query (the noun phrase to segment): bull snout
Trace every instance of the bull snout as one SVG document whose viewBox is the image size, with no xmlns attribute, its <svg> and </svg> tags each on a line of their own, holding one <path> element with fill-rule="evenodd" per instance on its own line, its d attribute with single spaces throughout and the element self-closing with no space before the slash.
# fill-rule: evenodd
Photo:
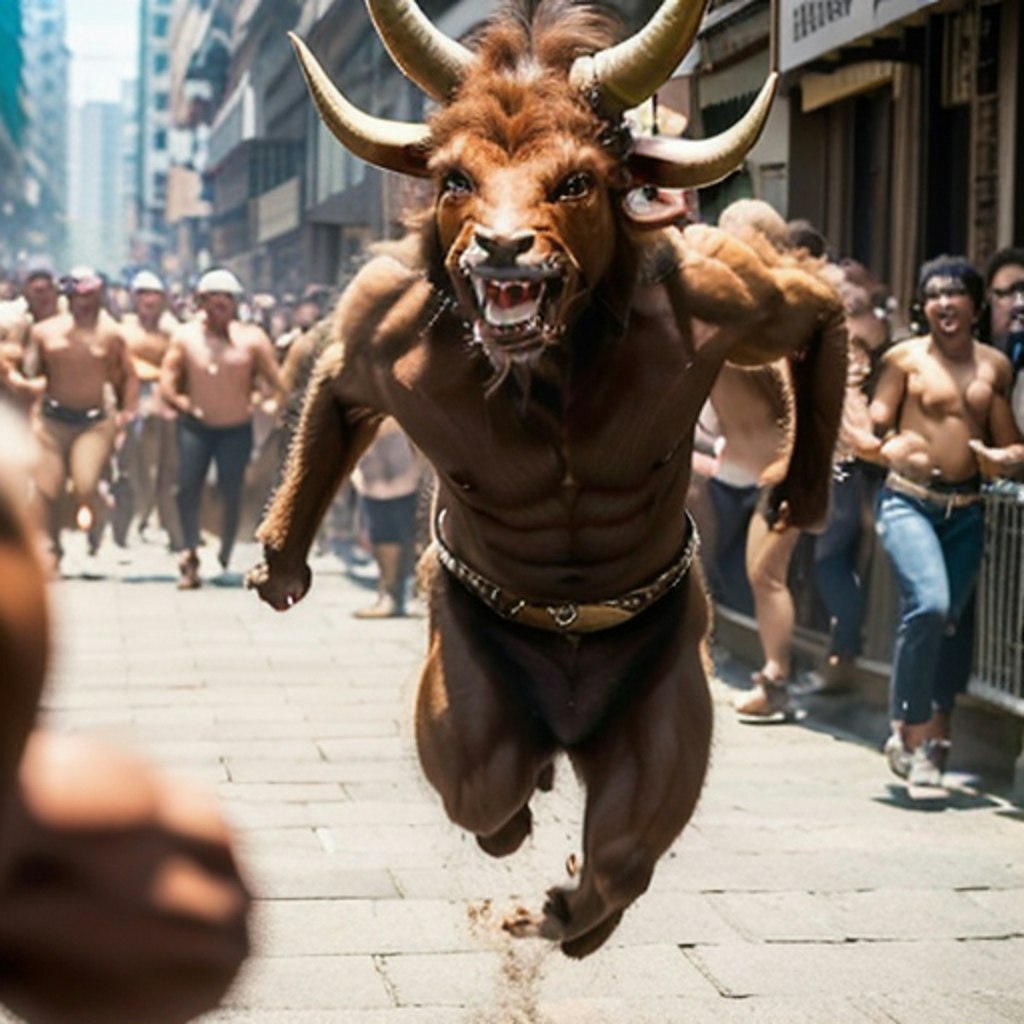
<svg viewBox="0 0 1024 1024">
<path fill-rule="evenodd" d="M 495 266 L 513 266 L 519 256 L 527 252 L 533 247 L 536 233 L 528 229 L 519 230 L 511 233 L 504 233 L 479 225 L 474 231 L 474 242 L 486 255 L 487 262 Z"/>
</svg>

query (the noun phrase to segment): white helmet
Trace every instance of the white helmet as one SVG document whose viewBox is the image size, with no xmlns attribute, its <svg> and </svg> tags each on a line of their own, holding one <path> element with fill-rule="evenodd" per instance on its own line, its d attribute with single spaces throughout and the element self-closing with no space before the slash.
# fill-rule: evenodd
<svg viewBox="0 0 1024 1024">
<path fill-rule="evenodd" d="M 221 268 L 207 271 L 200 278 L 196 287 L 196 294 L 201 295 L 213 293 L 224 293 L 239 297 L 244 293 L 243 286 L 235 275 L 228 269 Z"/>
<path fill-rule="evenodd" d="M 165 285 L 159 277 L 151 271 L 143 270 L 135 274 L 131 282 L 131 292 L 146 291 L 151 291 L 163 293 L 166 291 Z"/>
</svg>

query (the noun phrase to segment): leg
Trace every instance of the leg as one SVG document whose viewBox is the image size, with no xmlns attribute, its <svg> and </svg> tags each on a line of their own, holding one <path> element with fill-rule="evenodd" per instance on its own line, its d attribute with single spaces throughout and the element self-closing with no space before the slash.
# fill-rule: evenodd
<svg viewBox="0 0 1024 1024">
<path fill-rule="evenodd" d="M 569 752 L 587 790 L 582 871 L 577 889 L 552 889 L 540 920 L 520 922 L 517 932 L 559 940 L 566 955 L 582 958 L 597 949 L 616 927 L 625 909 L 647 889 L 657 862 L 685 827 L 697 804 L 706 772 L 712 729 L 712 707 L 701 653 L 708 618 L 701 583 L 693 577 L 685 596 L 681 632 L 654 666 L 650 685 L 635 699 L 622 703 L 597 736 Z"/>
<path fill-rule="evenodd" d="M 905 747 L 912 751 L 930 738 L 929 723 L 932 716 L 935 678 L 938 671 L 942 642 L 950 611 L 950 591 L 945 560 L 932 518 L 933 509 L 883 488 L 879 496 L 877 531 L 894 569 L 901 597 L 900 617 L 893 660 L 891 687 L 891 716 Z M 934 518 L 941 518 L 942 510 L 935 509 Z"/>
<path fill-rule="evenodd" d="M 92 552 L 96 552 L 109 511 L 106 498 L 100 491 L 100 483 L 109 469 L 116 435 L 116 422 L 108 417 L 80 432 L 71 445 L 69 456 L 69 471 L 74 489 L 80 503 L 88 509 L 90 515 L 89 534 L 89 545 Z"/>
<path fill-rule="evenodd" d="M 417 747 L 424 773 L 441 797 L 450 820 L 475 834 L 483 850 L 497 857 L 513 852 L 530 832 L 532 819 L 528 804 L 540 777 L 554 754 L 553 743 L 543 735 L 523 704 L 517 702 L 493 675 L 493 667 L 484 664 L 474 640 L 473 622 L 480 616 L 493 616 L 434 565 L 430 575 L 431 614 L 429 651 L 419 685 L 416 714 Z"/>
<path fill-rule="evenodd" d="M 830 516 L 825 531 L 815 539 L 815 574 L 819 593 L 830 617 L 830 655 L 838 658 L 853 659 L 860 653 L 864 608 L 864 594 L 857 568 L 857 560 L 861 537 L 861 473 L 855 466 L 845 470 L 846 476 L 833 482 Z"/>
<path fill-rule="evenodd" d="M 203 488 L 212 457 L 211 431 L 188 418 L 182 417 L 178 422 L 179 453 L 178 502 L 179 515 L 182 528 L 182 545 L 179 558 L 180 577 L 178 583 L 179 589 L 196 589 L 200 584 L 198 550 L 200 536 L 199 523 L 200 505 Z"/>
<path fill-rule="evenodd" d="M 177 500 L 177 486 L 179 467 L 177 425 L 174 420 L 158 417 L 157 422 L 159 438 L 158 458 L 156 476 L 156 494 L 157 508 L 161 525 L 166 532 L 171 550 L 179 551 L 183 547 L 182 530 Z"/>
<path fill-rule="evenodd" d="M 716 534 L 709 575 L 715 600 L 734 610 L 747 615 L 753 614 L 754 604 L 745 566 L 745 539 L 751 516 L 754 512 L 757 499 L 757 487 L 735 487 L 712 478 L 708 482 L 708 492 L 715 518 Z"/>
<path fill-rule="evenodd" d="M 219 433 L 213 455 L 217 466 L 217 482 L 223 503 L 223 514 L 219 560 L 222 567 L 227 569 L 237 534 L 246 470 L 253 452 L 253 430 L 251 422 Z"/>
<path fill-rule="evenodd" d="M 765 657 L 762 673 L 769 682 L 787 680 L 791 673 L 791 647 L 795 621 L 795 610 L 787 579 L 790 560 L 800 534 L 799 530 L 788 528 L 781 532 L 771 530 L 761 513 L 755 513 L 751 520 L 747 540 L 747 570 L 754 596 L 755 613 Z"/>
<path fill-rule="evenodd" d="M 51 540 L 53 555 L 59 561 L 62 551 L 60 540 L 60 506 L 67 479 L 67 458 L 71 442 L 76 435 L 76 428 L 63 424 L 58 424 L 41 416 L 36 416 L 33 422 L 33 433 L 39 447 L 39 454 L 34 473 L 35 488 L 42 505 L 42 520 L 45 524 Z"/>
</svg>

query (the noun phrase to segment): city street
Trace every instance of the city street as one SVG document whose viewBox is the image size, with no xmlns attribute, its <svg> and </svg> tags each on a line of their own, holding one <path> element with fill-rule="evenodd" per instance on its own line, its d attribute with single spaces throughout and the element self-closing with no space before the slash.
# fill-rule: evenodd
<svg viewBox="0 0 1024 1024">
<path fill-rule="evenodd" d="M 537 940 L 514 940 L 500 922 L 519 905 L 538 910 L 547 886 L 566 881 L 566 857 L 578 852 L 582 800 L 568 765 L 561 762 L 555 791 L 535 798 L 535 836 L 506 861 L 492 861 L 448 821 L 417 766 L 412 733 L 412 701 L 424 634 L 423 617 L 367 622 L 350 617 L 372 594 L 367 584 L 351 580 L 334 557 L 314 562 L 314 587 L 304 602 L 286 615 L 274 613 L 241 588 L 240 571 L 255 559 L 255 545 L 238 547 L 233 574 L 187 594 L 174 589 L 174 559 L 153 543 L 121 552 L 108 543 L 95 560 L 86 560 L 74 537 L 66 568 L 100 577 L 63 579 L 52 589 L 58 638 L 45 719 L 56 728 L 96 733 L 141 751 L 165 768 L 216 788 L 237 831 L 240 854 L 256 895 L 253 956 L 221 1009 L 203 1019 L 208 1024 L 728 1024 L 732 1022 L 953 1024 L 1024 1021 L 1024 810 L 964 785 L 940 811 L 909 808 L 875 748 L 809 720 L 779 727 L 739 725 L 729 707 L 734 685 L 716 678 L 716 736 L 709 782 L 694 821 L 661 863 L 650 891 L 632 908 L 605 948 L 579 963 Z M 208 580 L 215 547 L 202 553 Z"/>
</svg>

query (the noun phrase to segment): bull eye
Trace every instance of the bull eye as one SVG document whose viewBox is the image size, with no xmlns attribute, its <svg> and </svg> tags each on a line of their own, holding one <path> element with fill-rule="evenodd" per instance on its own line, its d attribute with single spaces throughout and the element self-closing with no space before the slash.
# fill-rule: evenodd
<svg viewBox="0 0 1024 1024">
<path fill-rule="evenodd" d="M 441 184 L 442 192 L 449 195 L 462 196 L 471 194 L 474 190 L 474 184 L 470 176 L 460 169 L 455 168 L 448 171 L 443 175 Z"/>
<path fill-rule="evenodd" d="M 594 178 L 588 171 L 575 171 L 566 176 L 556 187 L 552 196 L 553 201 L 569 201 L 582 199 L 589 195 L 594 187 Z"/>
</svg>

